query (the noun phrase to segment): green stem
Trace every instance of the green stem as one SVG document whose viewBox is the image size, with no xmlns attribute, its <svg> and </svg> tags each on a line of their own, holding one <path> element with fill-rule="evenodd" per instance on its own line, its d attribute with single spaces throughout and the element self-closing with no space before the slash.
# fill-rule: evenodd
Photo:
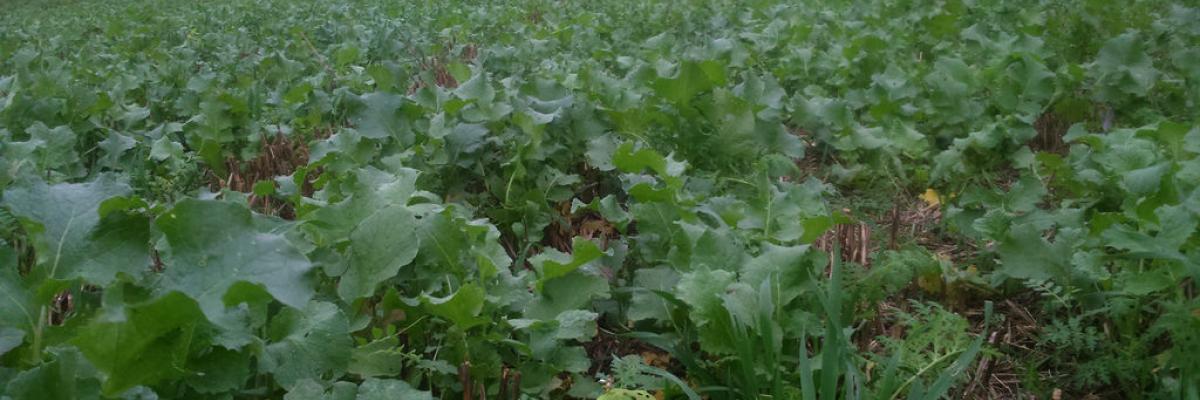
<svg viewBox="0 0 1200 400">
<path fill-rule="evenodd" d="M 908 379 L 900 386 L 896 390 L 889 398 L 894 399 L 909 385 L 919 377 L 933 367 L 940 364 L 947 359 L 962 352 L 962 350 L 956 350 L 956 351 L 946 354 L 936 359 L 924 367 Z"/>
<path fill-rule="evenodd" d="M 39 313 L 38 322 L 34 327 L 32 347 L 33 351 L 32 355 L 34 363 L 37 364 L 41 362 L 42 358 L 42 349 L 43 333 L 46 322 L 47 311 L 45 306 L 41 306 Z"/>
<path fill-rule="evenodd" d="M 764 236 L 769 242 L 771 235 L 773 200 L 771 190 L 771 184 L 769 174 L 768 176 L 764 170 L 765 191 L 764 196 L 765 194 L 767 205 L 766 210 L 766 217 L 764 223 Z"/>
</svg>

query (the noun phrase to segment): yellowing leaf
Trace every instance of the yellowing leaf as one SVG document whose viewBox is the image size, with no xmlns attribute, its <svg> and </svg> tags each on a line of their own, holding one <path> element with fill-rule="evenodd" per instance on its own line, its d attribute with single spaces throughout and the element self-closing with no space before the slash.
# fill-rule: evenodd
<svg viewBox="0 0 1200 400">
<path fill-rule="evenodd" d="M 640 390 L 616 389 L 612 389 L 599 396 L 597 400 L 649 400 L 656 399 L 656 397 L 648 392 Z"/>
<path fill-rule="evenodd" d="M 926 204 L 933 207 L 940 206 L 941 202 L 941 198 L 939 193 L 932 188 L 928 188 L 920 197 Z"/>
<path fill-rule="evenodd" d="M 943 293 L 942 292 L 944 288 L 944 283 L 940 275 L 941 274 L 932 274 L 930 275 L 918 276 L 917 283 L 919 287 L 928 293 L 935 294 Z"/>
</svg>

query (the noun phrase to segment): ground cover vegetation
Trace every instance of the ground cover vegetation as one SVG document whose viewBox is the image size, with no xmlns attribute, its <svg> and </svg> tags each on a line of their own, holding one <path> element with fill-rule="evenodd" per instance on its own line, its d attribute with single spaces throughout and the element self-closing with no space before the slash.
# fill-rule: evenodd
<svg viewBox="0 0 1200 400">
<path fill-rule="evenodd" d="M 1177 1 L 1029 1 L 643 1 L 131 0 L 2 1 L 0 7 L 0 399 L 681 399 L 1200 398 L 1200 240 L 1200 8 Z"/>
</svg>

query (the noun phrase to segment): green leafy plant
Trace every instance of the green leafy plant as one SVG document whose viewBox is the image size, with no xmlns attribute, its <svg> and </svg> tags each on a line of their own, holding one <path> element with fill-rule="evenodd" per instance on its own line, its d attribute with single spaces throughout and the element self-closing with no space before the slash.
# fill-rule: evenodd
<svg viewBox="0 0 1200 400">
<path fill-rule="evenodd" d="M 494 398 L 882 399 L 999 396 L 1145 398 L 1195 398 L 1200 392 L 1197 281 L 1200 180 L 1200 8 L 1179 2 L 1148 0 L 1120 7 L 1097 1 L 784 2 L 778 1 L 435 2 L 271 0 L 188 2 L 149 0 L 9 2 L 0 20 L 0 398 L 285 398 L 289 399 Z M 999 385 L 989 368 L 1029 377 L 1019 385 Z M 985 345 L 1002 323 L 1011 336 Z"/>
</svg>

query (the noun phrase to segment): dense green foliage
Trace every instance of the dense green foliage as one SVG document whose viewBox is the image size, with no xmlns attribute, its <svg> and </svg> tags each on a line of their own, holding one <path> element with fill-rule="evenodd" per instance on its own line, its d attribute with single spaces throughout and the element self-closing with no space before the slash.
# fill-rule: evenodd
<svg viewBox="0 0 1200 400">
<path fill-rule="evenodd" d="M 981 397 L 985 394 L 1200 399 L 1200 239 L 1200 9 L 1158 0 L 1116 5 L 1106 1 L 616 1 L 143 0 L 24 2 L 0 2 L 0 399 L 201 398 L 370 399 L 530 398 L 849 399 Z"/>
</svg>

